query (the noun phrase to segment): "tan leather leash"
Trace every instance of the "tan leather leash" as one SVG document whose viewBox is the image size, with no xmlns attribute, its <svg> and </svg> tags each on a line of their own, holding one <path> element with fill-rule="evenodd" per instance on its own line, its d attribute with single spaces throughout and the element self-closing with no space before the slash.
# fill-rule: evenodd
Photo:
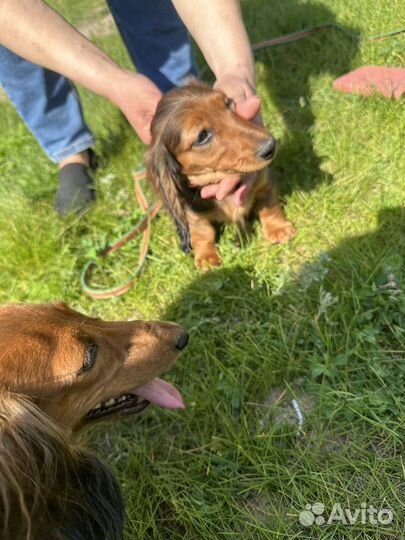
<svg viewBox="0 0 405 540">
<path fill-rule="evenodd" d="M 333 29 L 338 30 L 355 40 L 359 42 L 362 41 L 358 34 L 349 30 L 340 24 L 334 23 L 328 23 L 317 26 L 310 27 L 302 30 L 255 43 L 252 47 L 253 52 L 266 48 L 297 41 L 323 31 Z M 390 32 L 363 38 L 363 41 L 370 43 L 381 41 L 394 37 L 405 32 L 405 28 L 401 28 Z"/>
<path fill-rule="evenodd" d="M 103 258 L 112 253 L 118 250 L 124 245 L 138 236 L 142 235 L 139 257 L 137 266 L 133 275 L 128 281 L 115 285 L 109 288 L 100 288 L 91 285 L 91 278 L 94 271 L 97 266 L 96 260 L 92 260 L 86 263 L 81 272 L 80 280 L 82 288 L 86 294 L 95 299 L 106 299 L 122 295 L 127 291 L 133 287 L 143 268 L 147 254 L 149 245 L 151 222 L 159 212 L 162 206 L 162 202 L 157 202 L 150 206 L 142 189 L 141 182 L 146 179 L 145 168 L 139 168 L 133 172 L 134 182 L 134 188 L 137 201 L 144 214 L 138 223 L 131 230 L 116 241 L 103 249 L 98 253 L 97 258 Z"/>
<path fill-rule="evenodd" d="M 323 31 L 333 29 L 338 30 L 357 41 L 361 41 L 358 35 L 339 24 L 335 23 L 327 23 L 317 26 L 310 27 L 302 30 L 273 38 L 268 40 L 264 40 L 253 44 L 252 49 L 253 51 L 257 51 L 266 48 L 272 47 L 297 41 Z M 405 28 L 401 28 L 390 32 L 373 36 L 367 37 L 363 40 L 368 43 L 381 41 L 398 35 L 405 32 Z"/>
</svg>

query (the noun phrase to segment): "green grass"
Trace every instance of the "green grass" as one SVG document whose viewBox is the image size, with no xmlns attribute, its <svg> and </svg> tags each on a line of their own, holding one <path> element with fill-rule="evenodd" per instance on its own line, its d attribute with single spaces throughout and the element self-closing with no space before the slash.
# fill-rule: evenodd
<svg viewBox="0 0 405 540">
<path fill-rule="evenodd" d="M 224 266 L 208 274 L 198 273 L 178 248 L 174 228 L 166 214 L 153 223 L 150 257 L 137 287 L 121 298 L 96 302 L 80 291 L 79 271 L 95 250 L 129 229 L 139 216 L 132 191 L 131 170 L 142 162 L 144 149 L 113 106 L 81 89 L 86 118 L 98 137 L 97 149 L 105 163 L 98 173 L 98 204 L 81 219 L 60 220 L 52 210 L 57 174 L 7 102 L 0 102 L 0 298 L 2 302 L 64 300 L 77 309 L 106 318 L 144 317 L 170 319 L 183 323 L 191 332 L 190 346 L 167 376 L 181 389 L 188 407 L 178 414 L 152 407 L 142 418 L 111 426 L 104 425 L 90 435 L 92 442 L 117 471 L 126 498 L 128 538 L 157 539 L 383 539 L 404 537 L 405 335 L 405 170 L 403 101 L 389 101 L 377 96 L 365 98 L 334 93 L 332 79 L 362 64 L 399 66 L 405 63 L 405 37 L 368 45 L 334 30 L 291 44 L 258 53 L 257 68 L 265 121 L 279 140 L 279 153 L 274 166 L 288 216 L 298 228 L 298 237 L 286 247 L 268 247 L 261 238 L 258 226 L 244 247 L 236 246 L 232 229 L 226 231 L 220 243 Z M 243 2 L 246 23 L 253 42 L 325 22 L 337 22 L 362 37 L 405 26 L 405 6 L 400 0 L 276 1 L 252 0 Z M 301 511 L 314 502 L 323 502 L 329 514 L 335 502 L 355 512 L 362 504 L 393 510 L 394 518 L 389 527 L 367 523 L 302 526 L 297 519 Z M 105 264 L 96 277 L 101 284 L 126 278 L 136 263 L 136 248 L 131 246 Z M 100 0 L 89 2 L 55 2 L 76 25 L 103 14 Z M 130 65 L 119 38 L 114 34 L 94 39 L 120 62 Z M 296 399 L 305 417 L 301 430 L 291 400 Z"/>
</svg>

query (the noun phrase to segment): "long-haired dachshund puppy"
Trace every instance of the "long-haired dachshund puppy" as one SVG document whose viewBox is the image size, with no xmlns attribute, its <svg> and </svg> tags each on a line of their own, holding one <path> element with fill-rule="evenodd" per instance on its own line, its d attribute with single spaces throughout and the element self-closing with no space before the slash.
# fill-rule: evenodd
<svg viewBox="0 0 405 540">
<path fill-rule="evenodd" d="M 188 251 L 191 245 L 195 255 L 195 265 L 203 269 L 220 264 L 220 257 L 215 245 L 216 235 L 215 224 L 230 223 L 242 223 L 252 215 L 258 215 L 266 239 L 273 243 L 285 243 L 294 236 L 295 230 L 292 224 L 285 218 L 277 197 L 275 186 L 270 177 L 268 167 L 275 154 L 276 142 L 266 129 L 242 118 L 235 112 L 235 104 L 225 94 L 197 81 L 186 86 L 172 90 L 161 99 L 152 122 L 152 145 L 146 156 L 148 174 L 176 223 L 183 250 Z M 219 182 L 227 175 L 240 175 L 241 180 L 232 193 L 222 201 L 202 199 L 199 193 L 203 186 Z"/>
<path fill-rule="evenodd" d="M 95 455 L 75 442 L 73 432 L 104 418 L 120 418 L 140 412 L 152 401 L 168 408 L 183 408 L 182 397 L 173 386 L 156 377 L 173 363 L 187 343 L 188 335 L 180 326 L 171 323 L 149 322 L 106 322 L 88 317 L 72 310 L 63 304 L 9 305 L 0 308 L 0 540 L 121 540 L 123 536 L 123 505 L 119 487 L 111 472 Z"/>
</svg>

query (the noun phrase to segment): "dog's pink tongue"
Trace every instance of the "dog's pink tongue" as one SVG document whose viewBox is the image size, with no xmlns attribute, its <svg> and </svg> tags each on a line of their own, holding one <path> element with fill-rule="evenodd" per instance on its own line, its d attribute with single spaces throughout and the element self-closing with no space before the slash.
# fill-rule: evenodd
<svg viewBox="0 0 405 540">
<path fill-rule="evenodd" d="M 234 193 L 232 196 L 234 202 L 237 207 L 241 207 L 245 199 L 248 192 L 248 187 L 244 182 Z"/>
<path fill-rule="evenodd" d="M 241 181 L 239 176 L 234 177 L 227 177 L 223 178 L 220 182 L 213 184 L 209 184 L 203 187 L 200 192 L 202 199 L 214 198 L 213 197 L 220 201 L 224 199 L 234 191 L 236 186 Z"/>
<path fill-rule="evenodd" d="M 202 198 L 206 199 L 211 198 L 216 198 L 216 200 L 221 201 L 230 196 L 237 207 L 242 206 L 251 188 L 253 176 L 249 175 L 242 178 L 242 184 L 240 176 L 232 177 L 227 177 L 215 184 L 210 184 L 203 187 L 200 193 Z"/>
<path fill-rule="evenodd" d="M 142 398 L 166 408 L 173 409 L 179 408 L 184 410 L 185 406 L 182 397 L 178 390 L 171 384 L 159 378 L 155 378 L 149 383 L 137 389 L 134 393 Z"/>
</svg>

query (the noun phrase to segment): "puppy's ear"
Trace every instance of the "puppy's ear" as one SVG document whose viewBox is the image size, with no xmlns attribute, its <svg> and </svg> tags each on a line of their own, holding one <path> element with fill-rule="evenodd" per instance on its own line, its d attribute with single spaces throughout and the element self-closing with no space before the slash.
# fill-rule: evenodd
<svg viewBox="0 0 405 540">
<path fill-rule="evenodd" d="M 178 162 L 163 144 L 159 143 L 150 150 L 148 158 L 149 165 L 149 169 L 155 179 L 163 200 L 167 208 L 174 220 L 176 225 L 182 250 L 186 253 L 190 252 L 191 248 L 190 243 L 190 233 L 184 205 L 184 200 L 181 194 L 180 178 L 179 173 L 180 166 Z"/>
</svg>

